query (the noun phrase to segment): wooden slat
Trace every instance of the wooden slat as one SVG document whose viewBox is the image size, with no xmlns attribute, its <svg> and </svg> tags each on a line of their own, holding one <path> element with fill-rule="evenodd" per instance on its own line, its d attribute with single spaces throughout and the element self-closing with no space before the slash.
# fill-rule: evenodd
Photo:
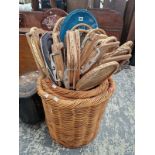
<svg viewBox="0 0 155 155">
<path fill-rule="evenodd" d="M 107 79 L 117 70 L 119 65 L 116 61 L 111 61 L 113 62 L 106 63 L 96 67 L 85 74 L 83 75 L 81 79 L 77 82 L 76 86 L 76 90 L 87 90 L 92 88 L 98 85 L 103 81 Z"/>
<path fill-rule="evenodd" d="M 32 6 L 32 10 L 34 11 L 38 11 L 39 9 L 39 0 L 31 0 Z"/>
<path fill-rule="evenodd" d="M 54 8 L 56 7 L 56 0 L 50 0 L 51 7 Z"/>
<path fill-rule="evenodd" d="M 43 18 L 43 12 L 41 11 L 34 11 L 28 12 L 22 11 L 21 10 L 20 15 L 22 19 L 21 27 L 24 28 L 22 27 L 30 28 L 34 26 L 39 27 L 37 28 L 41 28 L 42 27 L 41 22 Z"/>
<path fill-rule="evenodd" d="M 94 8 L 100 8 L 100 0 L 95 0 L 94 3 Z"/>
<path fill-rule="evenodd" d="M 134 14 L 132 18 L 131 24 L 130 25 L 129 32 L 127 37 L 127 41 L 130 40 L 134 41 L 135 39 L 135 11 Z"/>
<path fill-rule="evenodd" d="M 44 26 L 42 22 L 43 22 L 43 20 L 52 15 L 56 15 L 58 19 L 61 17 L 63 17 L 67 15 L 68 14 L 64 11 L 60 9 L 56 8 L 51 8 L 53 9 L 49 9 L 45 11 L 29 11 L 31 12 L 21 11 L 19 12 L 20 16 L 19 16 L 21 20 L 20 24 L 20 28 L 25 28 L 25 27 L 27 28 L 36 27 L 44 29 L 45 26 Z M 47 27 L 46 29 L 48 30 Z"/>
<path fill-rule="evenodd" d="M 87 8 L 88 8 L 88 0 L 67 0 L 67 12 L 70 12 L 74 10 L 74 9 Z"/>
<path fill-rule="evenodd" d="M 126 0 L 104 0 L 103 7 L 106 8 L 107 8 L 118 11 L 121 15 L 123 17 L 125 9 L 126 4 Z"/>
<path fill-rule="evenodd" d="M 126 7 L 124 15 L 124 25 L 122 34 L 121 41 L 122 44 L 128 40 L 132 40 L 134 44 L 133 43 L 132 58 L 130 60 L 130 65 L 135 65 L 135 0 L 129 0 L 126 5 Z"/>
<path fill-rule="evenodd" d="M 134 11 L 135 13 L 135 1 L 133 0 L 129 0 L 127 3 L 124 16 L 124 26 L 123 28 L 121 41 L 122 43 L 126 42 L 127 38 L 129 39 L 128 35 L 130 30 L 130 39 L 132 35 L 132 41 L 134 42 L 135 39 L 133 38 L 135 38 L 134 35 L 135 32 L 134 31 L 135 27 L 134 22 L 135 24 L 134 19 L 135 21 L 134 17 L 135 19 L 134 13 L 135 15 Z"/>
<path fill-rule="evenodd" d="M 91 11 L 96 18 L 100 28 L 102 28 L 106 31 L 108 35 L 113 35 L 117 37 L 118 39 L 119 40 L 120 40 L 123 27 L 123 19 L 119 13 L 119 12 L 113 10 L 107 9 L 89 9 L 87 10 Z"/>
</svg>

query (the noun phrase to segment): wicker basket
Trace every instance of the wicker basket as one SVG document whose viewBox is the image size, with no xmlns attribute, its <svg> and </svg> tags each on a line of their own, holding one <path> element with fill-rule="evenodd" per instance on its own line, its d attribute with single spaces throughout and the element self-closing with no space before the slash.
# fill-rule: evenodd
<svg viewBox="0 0 155 155">
<path fill-rule="evenodd" d="M 42 79 L 41 82 L 43 89 L 45 90 L 49 93 L 55 93 L 59 95 L 60 96 L 67 97 L 65 98 L 80 99 L 78 98 L 82 99 L 96 96 L 102 93 L 109 87 L 109 83 L 108 80 L 104 81 L 101 85 L 93 89 L 86 91 L 78 91 L 66 89 L 61 87 L 57 86 L 53 83 L 51 81 L 49 78 L 44 78 L 46 79 Z"/>
<path fill-rule="evenodd" d="M 111 78 L 108 79 L 108 87 L 101 86 L 97 86 L 100 88 L 94 88 L 97 89 L 102 89 L 102 94 L 99 90 L 100 93 L 95 96 L 94 96 L 92 92 L 92 96 L 87 93 L 85 94 L 89 96 L 89 98 L 84 98 L 84 96 L 82 96 L 83 98 L 74 99 L 72 98 L 68 98 L 67 96 L 63 96 L 62 92 L 59 93 L 59 91 L 54 91 L 48 83 L 45 87 L 46 80 L 42 77 L 41 76 L 38 80 L 37 85 L 38 93 L 40 96 L 42 100 L 45 113 L 46 121 L 49 131 L 50 134 L 53 139 L 66 147 L 73 148 L 79 147 L 87 144 L 95 138 L 99 127 L 100 121 L 105 110 L 107 103 L 109 99 L 113 93 L 115 88 L 115 84 Z M 71 95 L 73 91 L 68 90 L 66 90 L 69 91 Z M 103 83 L 100 85 L 104 85 Z M 59 86 L 58 89 L 60 88 Z"/>
</svg>

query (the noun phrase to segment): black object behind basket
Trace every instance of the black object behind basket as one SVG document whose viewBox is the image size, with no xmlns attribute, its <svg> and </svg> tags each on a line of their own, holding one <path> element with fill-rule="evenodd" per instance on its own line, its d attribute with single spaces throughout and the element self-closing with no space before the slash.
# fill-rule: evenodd
<svg viewBox="0 0 155 155">
<path fill-rule="evenodd" d="M 33 124 L 37 123 L 43 120 L 44 120 L 44 113 L 40 97 L 39 98 L 38 94 L 35 94 L 31 96 L 26 98 L 20 98 L 19 101 L 19 115 L 21 120 L 26 123 Z"/>
<path fill-rule="evenodd" d="M 39 72 L 32 72 L 24 75 L 20 76 L 19 81 L 19 116 L 22 121 L 26 123 L 33 124 L 35 124 L 39 122 L 44 120 L 44 112 L 42 104 L 41 99 L 36 92 L 36 81 L 39 75 Z"/>
</svg>

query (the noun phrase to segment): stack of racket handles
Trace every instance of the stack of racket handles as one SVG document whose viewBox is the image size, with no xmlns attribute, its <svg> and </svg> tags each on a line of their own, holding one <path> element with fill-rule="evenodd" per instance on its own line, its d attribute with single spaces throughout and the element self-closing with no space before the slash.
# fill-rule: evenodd
<svg viewBox="0 0 155 155">
<path fill-rule="evenodd" d="M 44 30 L 33 27 L 27 35 L 27 39 L 29 44 L 36 63 L 38 68 L 41 72 L 52 80 L 52 82 L 61 87 L 74 90 L 88 90 L 94 88 L 99 85 L 105 80 L 109 78 L 113 74 L 123 69 L 123 66 L 128 63 L 131 57 L 132 45 L 133 45 L 132 41 L 128 41 L 120 46 L 120 43 L 115 36 L 108 36 L 104 30 L 99 28 L 95 29 L 91 28 L 89 25 L 82 23 L 75 26 L 70 30 L 67 31 L 65 37 L 65 41 L 61 42 L 59 37 L 60 31 L 60 27 L 65 17 L 61 17 L 56 23 L 52 32 L 45 32 Z M 87 27 L 87 30 L 83 29 L 83 27 Z"/>
</svg>

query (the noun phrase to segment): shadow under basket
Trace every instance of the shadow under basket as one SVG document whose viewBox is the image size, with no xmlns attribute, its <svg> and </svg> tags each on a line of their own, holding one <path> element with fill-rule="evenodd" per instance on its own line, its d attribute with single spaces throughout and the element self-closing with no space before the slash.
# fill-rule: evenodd
<svg viewBox="0 0 155 155">
<path fill-rule="evenodd" d="M 115 85 L 113 80 L 111 78 L 106 81 L 102 83 L 102 85 L 106 84 L 107 86 L 107 82 L 108 81 L 108 87 L 103 87 L 97 86 L 104 90 L 102 92 L 95 96 L 90 97 L 90 94 L 88 98 L 78 98 L 68 97 L 64 97 L 62 93 L 59 94 L 59 91 L 55 91 L 52 89 L 57 89 L 57 87 L 53 88 L 49 85 L 49 88 L 47 88 L 47 85 L 45 86 L 42 85 L 46 82 L 46 78 L 40 77 L 39 76 L 37 83 L 37 85 L 38 93 L 42 100 L 45 113 L 46 121 L 49 131 L 51 137 L 57 142 L 68 148 L 75 148 L 80 147 L 87 144 L 93 140 L 96 136 L 97 132 L 99 128 L 100 122 L 105 111 L 106 106 L 115 89 Z M 74 92 L 73 91 L 72 89 L 70 93 Z M 47 91 L 46 89 L 50 89 L 50 92 L 49 90 Z M 81 91 L 77 91 L 78 93 Z M 98 88 L 93 88 L 96 89 Z M 70 90 L 65 90 L 68 91 Z"/>
</svg>

